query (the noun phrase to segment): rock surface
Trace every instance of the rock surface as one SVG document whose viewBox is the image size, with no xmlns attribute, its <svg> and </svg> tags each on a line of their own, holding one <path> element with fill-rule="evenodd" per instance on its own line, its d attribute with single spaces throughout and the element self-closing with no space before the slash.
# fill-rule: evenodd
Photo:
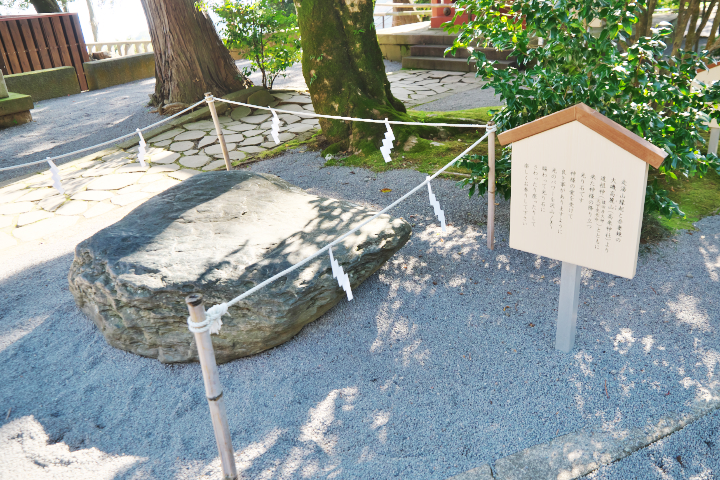
<svg viewBox="0 0 720 480">
<path fill-rule="evenodd" d="M 70 289 L 80 307 L 101 330 L 108 342 L 115 347 L 167 363 L 197 361 L 195 341 L 186 324 L 188 313 L 183 297 L 194 292 L 203 293 L 207 307 L 229 300 L 306 257 L 372 215 L 368 209 L 346 202 L 311 195 L 275 176 L 239 171 L 202 173 L 162 193 L 140 206 L 120 221 L 78 244 L 69 275 Z M 222 362 L 253 354 L 284 343 L 346 296 L 332 275 L 328 254 L 323 255 L 252 295 L 228 310 L 220 334 L 212 336 L 217 361 Z M 406 221 L 382 215 L 332 249 L 355 289 L 406 243 L 412 232 Z"/>
</svg>

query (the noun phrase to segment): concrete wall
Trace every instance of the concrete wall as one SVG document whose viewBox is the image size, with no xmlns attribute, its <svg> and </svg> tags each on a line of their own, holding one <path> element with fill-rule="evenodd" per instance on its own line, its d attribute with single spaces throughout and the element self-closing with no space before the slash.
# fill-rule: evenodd
<svg viewBox="0 0 720 480">
<path fill-rule="evenodd" d="M 75 68 L 70 66 L 60 67 L 4 76 L 9 91 L 31 96 L 33 102 L 80 93 L 80 88 Z"/>
<path fill-rule="evenodd" d="M 145 53 L 89 62 L 84 63 L 84 67 L 89 90 L 96 90 L 147 78 L 154 77 L 155 73 L 155 56 L 153 52 Z"/>
</svg>

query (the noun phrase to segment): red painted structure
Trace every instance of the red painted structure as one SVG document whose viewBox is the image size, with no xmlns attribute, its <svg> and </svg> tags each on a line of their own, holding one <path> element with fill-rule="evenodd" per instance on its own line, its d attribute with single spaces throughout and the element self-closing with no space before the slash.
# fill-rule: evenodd
<svg viewBox="0 0 720 480">
<path fill-rule="evenodd" d="M 454 2 L 453 0 L 431 0 L 432 5 L 433 4 L 443 5 L 437 8 L 433 7 L 431 9 L 431 21 L 430 28 L 436 29 L 441 27 L 442 24 L 451 20 L 454 16 L 456 11 L 453 6 Z M 468 23 L 470 16 L 466 13 L 464 13 L 454 20 L 454 24 L 457 25 Z"/>
</svg>

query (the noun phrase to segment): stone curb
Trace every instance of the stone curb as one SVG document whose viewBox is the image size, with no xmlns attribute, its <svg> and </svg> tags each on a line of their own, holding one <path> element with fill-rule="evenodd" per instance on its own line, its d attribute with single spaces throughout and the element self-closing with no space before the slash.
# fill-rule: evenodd
<svg viewBox="0 0 720 480">
<path fill-rule="evenodd" d="M 657 421 L 644 427 L 612 432 L 594 432 L 582 430 L 558 437 L 546 443 L 533 446 L 519 452 L 497 460 L 494 465 L 494 476 L 488 464 L 446 479 L 449 480 L 572 480 L 586 475 L 605 465 L 621 460 L 634 452 L 678 431 L 692 423 L 720 408 L 720 389 L 715 384 L 711 390 L 705 390 L 703 397 L 694 401 L 689 413 L 673 413 L 662 417 Z"/>
</svg>

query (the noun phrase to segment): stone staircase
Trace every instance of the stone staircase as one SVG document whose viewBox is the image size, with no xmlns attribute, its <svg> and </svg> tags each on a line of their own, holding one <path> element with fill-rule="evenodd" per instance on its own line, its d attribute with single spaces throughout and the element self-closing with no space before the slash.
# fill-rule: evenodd
<svg viewBox="0 0 720 480">
<path fill-rule="evenodd" d="M 456 56 L 444 56 L 445 49 L 452 45 L 457 37 L 446 33 L 441 29 L 430 28 L 430 22 L 418 22 L 420 23 L 409 24 L 377 30 L 378 41 L 384 58 L 393 61 L 402 61 L 402 68 L 465 72 L 471 72 L 475 71 L 474 61 L 467 63 L 470 53 L 465 49 L 461 49 Z M 504 69 L 510 66 L 515 66 L 515 60 L 509 56 L 510 51 L 498 51 L 492 48 L 482 48 L 488 59 L 499 61 L 497 68 Z"/>
<path fill-rule="evenodd" d="M 475 71 L 475 60 L 467 61 L 470 56 L 470 52 L 466 49 L 460 49 L 455 56 L 444 56 L 445 49 L 452 45 L 452 41 L 450 44 L 426 44 L 412 45 L 410 48 L 410 55 L 402 58 L 402 68 L 450 71 L 455 71 L 470 72 Z M 516 66 L 515 60 L 509 56 L 510 51 L 499 51 L 492 48 L 481 48 L 480 51 L 484 52 L 488 59 L 497 61 L 496 68 L 505 69 L 511 66 Z"/>
</svg>

